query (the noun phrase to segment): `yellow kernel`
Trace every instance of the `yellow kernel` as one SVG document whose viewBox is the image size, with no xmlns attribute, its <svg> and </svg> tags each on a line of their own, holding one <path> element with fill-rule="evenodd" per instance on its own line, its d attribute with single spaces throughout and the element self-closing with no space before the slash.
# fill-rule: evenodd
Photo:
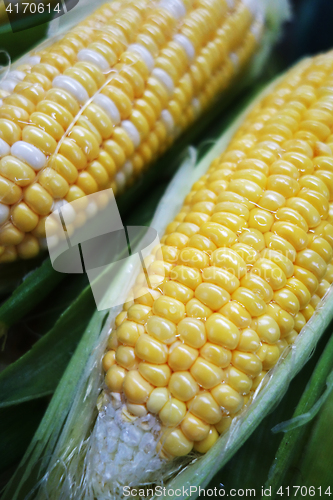
<svg viewBox="0 0 333 500">
<path fill-rule="evenodd" d="M 29 232 L 33 230 L 37 225 L 39 221 L 39 218 L 35 212 L 30 209 L 25 203 L 21 202 L 15 206 L 12 210 L 11 214 L 12 220 L 15 226 L 20 230 L 24 232 Z"/>
<path fill-rule="evenodd" d="M 125 345 L 134 347 L 140 335 L 140 334 L 144 333 L 144 327 L 136 322 L 124 320 L 118 327 L 116 332 L 118 341 Z"/>
<path fill-rule="evenodd" d="M 245 231 L 241 234 L 238 240 L 241 243 L 248 245 L 252 247 L 258 252 L 259 252 L 265 248 L 265 242 L 264 237 L 262 233 L 256 229 L 251 228 Z"/>
<path fill-rule="evenodd" d="M 68 191 L 69 187 L 67 181 L 60 175 L 51 168 L 43 169 L 38 178 L 40 185 L 44 187 L 53 198 L 59 198 L 61 199 L 65 197 Z"/>
<path fill-rule="evenodd" d="M 165 405 L 169 398 L 170 394 L 168 389 L 164 387 L 160 387 L 162 388 L 156 388 L 151 392 L 146 404 L 148 411 L 155 414 L 159 412 L 163 407 Z"/>
<path fill-rule="evenodd" d="M 322 217 L 326 218 L 328 214 L 329 208 L 329 204 L 327 198 L 319 192 L 306 188 L 302 188 L 298 194 L 298 197 L 304 200 L 309 202 L 317 211 L 320 215 Z"/>
<path fill-rule="evenodd" d="M 293 246 L 283 238 L 273 233 L 269 232 L 265 234 L 265 242 L 267 249 L 276 251 L 287 257 L 291 262 L 295 262 L 297 252 Z"/>
<path fill-rule="evenodd" d="M 217 431 L 214 427 L 211 427 L 209 433 L 207 437 L 201 440 L 194 443 L 194 448 L 197 452 L 201 453 L 205 453 L 214 445 L 217 440 L 219 436 L 219 435 Z"/>
<path fill-rule="evenodd" d="M 274 221 L 274 217 L 268 212 L 264 210 L 257 208 L 251 209 L 249 221 L 248 223 L 250 228 L 252 228 L 258 230 L 263 233 L 270 231 Z"/>
<path fill-rule="evenodd" d="M 166 281 L 163 285 L 163 291 L 164 295 L 171 297 L 185 304 L 191 299 L 193 298 L 194 293 L 192 289 L 187 286 L 184 285 L 177 282 L 171 281 Z"/>
<path fill-rule="evenodd" d="M 153 309 L 154 314 L 161 316 L 177 324 L 184 317 L 185 313 L 185 308 L 184 304 L 177 300 L 170 297 L 161 296 L 154 302 Z"/>
<path fill-rule="evenodd" d="M 260 297 L 256 296 L 254 292 L 244 287 L 239 287 L 232 295 L 232 299 L 235 300 L 244 306 L 251 315 L 252 316 L 259 316 L 264 314 L 266 307 L 265 303 Z"/>
<path fill-rule="evenodd" d="M 297 211 L 287 207 L 279 208 L 275 215 L 276 220 L 279 221 L 286 221 L 297 225 L 303 230 L 306 232 L 308 231 L 308 227 L 305 220 Z"/>
<path fill-rule="evenodd" d="M 228 246 L 232 245 L 236 239 L 236 234 L 232 231 L 226 227 L 216 223 L 212 222 L 208 222 L 203 224 L 200 228 L 200 234 L 210 239 L 215 245 L 219 247 Z"/>
<path fill-rule="evenodd" d="M 244 243 L 236 243 L 231 247 L 244 261 L 247 265 L 253 265 L 253 264 L 259 257 L 259 255 L 257 251 L 249 245 L 248 245 Z"/>
<path fill-rule="evenodd" d="M 215 427 L 219 434 L 224 434 L 229 428 L 232 422 L 232 417 L 228 416 L 224 416 L 218 424 L 215 424 Z"/>
<path fill-rule="evenodd" d="M 139 372 L 148 382 L 154 386 L 160 387 L 164 387 L 168 385 L 171 374 L 171 370 L 167 364 L 161 365 L 157 365 L 144 362 L 140 362 L 138 368 Z"/>
<path fill-rule="evenodd" d="M 242 408 L 244 401 L 243 396 L 229 385 L 225 383 L 222 383 L 212 389 L 211 393 L 214 399 L 223 410 L 229 414 L 233 414 L 238 412 Z"/>
<path fill-rule="evenodd" d="M 259 276 L 252 273 L 248 273 L 241 279 L 240 286 L 252 291 L 255 294 L 264 302 L 267 303 L 271 301 L 273 297 L 273 291 L 270 285 L 263 279 Z"/>
<path fill-rule="evenodd" d="M 137 370 L 132 370 L 127 372 L 124 378 L 123 385 L 123 389 L 126 397 L 130 403 L 138 404 L 142 404 L 146 402 L 149 396 L 153 389 L 153 386 L 146 381 L 140 374 Z"/>
<path fill-rule="evenodd" d="M 161 317 L 153 315 L 149 317 L 147 322 L 146 327 L 148 334 L 161 342 L 166 344 L 170 344 L 176 340 L 176 336 L 177 330 L 176 326 L 173 322 Z"/>
<path fill-rule="evenodd" d="M 230 364 L 231 358 L 231 352 L 221 346 L 211 343 L 207 342 L 200 350 L 200 355 L 207 361 L 221 368 L 225 368 Z"/>
<path fill-rule="evenodd" d="M 221 248 L 214 251 L 211 256 L 211 261 L 212 265 L 224 269 L 228 272 L 233 274 L 239 279 L 245 274 L 247 269 L 246 264 L 236 251 L 226 248 Z"/>
<path fill-rule="evenodd" d="M 243 218 L 228 212 L 217 212 L 210 218 L 211 222 L 215 222 L 222 225 L 226 227 L 235 233 L 239 233 L 243 230 L 248 227 L 247 221 L 246 223 Z"/>
<path fill-rule="evenodd" d="M 253 203 L 257 203 L 259 199 L 262 195 L 262 190 L 260 186 L 254 182 L 250 180 L 240 179 L 232 180 L 229 184 L 227 191 L 231 191 L 244 197 L 248 200 Z"/>
<path fill-rule="evenodd" d="M 274 344 L 280 337 L 280 330 L 279 325 L 275 319 L 274 319 L 270 315 L 266 314 L 258 318 L 253 322 L 252 327 L 256 332 L 261 340 L 265 342 L 270 344 Z"/>
<path fill-rule="evenodd" d="M 168 432 L 163 436 L 162 436 L 161 440 L 163 444 L 163 450 L 172 456 L 184 456 L 189 454 L 193 447 L 193 442 L 187 439 L 181 430 L 177 428 L 172 430 Z"/>
<path fill-rule="evenodd" d="M 27 186 L 32 183 L 35 178 L 35 174 L 34 170 L 25 163 L 18 159 L 12 156 L 4 156 L 0 161 L 0 173 L 6 178 L 12 181 L 18 186 L 23 187 Z"/>
<path fill-rule="evenodd" d="M 332 248 L 330 244 L 323 238 L 321 237 L 317 237 L 319 238 L 316 238 L 310 243 L 309 248 L 321 256 L 322 258 L 327 264 L 331 262 L 333 254 Z"/>
<path fill-rule="evenodd" d="M 196 248 L 202 251 L 210 252 L 216 249 L 216 245 L 206 237 L 200 234 L 195 234 L 190 238 L 188 242 L 188 246 Z"/>
<path fill-rule="evenodd" d="M 195 290 L 198 285 L 202 282 L 201 274 L 198 269 L 182 265 L 178 265 L 173 268 L 170 273 L 170 278 L 177 281 L 186 286 L 194 290 Z"/>
<path fill-rule="evenodd" d="M 117 347 L 116 354 L 116 360 L 119 365 L 128 370 L 130 370 L 136 368 L 137 364 L 137 359 L 135 355 L 135 351 L 133 347 L 129 346 L 121 345 Z"/>
<path fill-rule="evenodd" d="M 224 347 L 228 349 L 235 349 L 239 341 L 240 332 L 236 326 L 230 321 L 222 315 L 217 313 L 215 313 L 210 316 L 206 322 L 207 337 L 210 342 L 215 343 Z"/>
<path fill-rule="evenodd" d="M 177 325 L 177 332 L 180 339 L 188 345 L 195 348 L 199 348 L 203 346 L 206 342 L 206 334 L 205 327 L 202 321 L 194 318 L 185 318 Z"/>
<path fill-rule="evenodd" d="M 204 282 L 212 283 L 224 289 L 229 293 L 233 293 L 237 289 L 239 285 L 239 281 L 237 277 L 228 271 L 224 269 L 215 266 L 211 266 L 204 269 L 202 273 L 202 277 Z"/>
<path fill-rule="evenodd" d="M 128 309 L 127 313 L 128 319 L 137 323 L 141 324 L 145 324 L 149 317 L 152 313 L 152 311 L 151 307 L 140 304 L 134 304 Z"/>
<path fill-rule="evenodd" d="M 226 303 L 230 300 L 230 295 L 222 288 L 210 283 L 202 283 L 196 288 L 195 293 L 195 297 L 201 302 L 212 310 L 215 311 L 219 309 Z"/>
<path fill-rule="evenodd" d="M 320 219 L 320 214 L 316 208 L 312 205 L 310 201 L 298 197 L 296 198 L 291 198 L 287 201 L 286 206 L 298 212 L 305 220 L 307 224 L 310 229 L 319 225 Z"/>
<path fill-rule="evenodd" d="M 314 274 L 318 280 L 321 280 L 324 276 L 326 272 L 327 267 L 325 262 L 323 258 L 316 252 L 310 249 L 307 249 L 297 253 L 297 257 L 295 262 L 298 266 L 306 269 Z"/>
<path fill-rule="evenodd" d="M 103 368 L 106 373 L 115 363 L 115 354 L 116 354 L 114 350 L 110 350 L 104 355 L 103 360 Z"/>
<path fill-rule="evenodd" d="M 265 357 L 263 361 L 263 368 L 264 370 L 268 370 L 272 368 L 277 362 L 280 356 L 280 351 L 277 345 L 268 345 L 267 344 L 266 349 Z"/>
<path fill-rule="evenodd" d="M 24 199 L 27 205 L 35 212 L 40 215 L 47 215 L 50 213 L 53 203 L 53 199 L 50 195 L 42 186 L 37 183 L 34 183 L 26 188 L 24 192 Z"/>
<path fill-rule="evenodd" d="M 209 424 L 215 424 L 220 421 L 222 417 L 222 413 L 218 403 L 213 397 L 210 392 L 203 391 L 196 395 L 194 399 L 188 402 L 187 404 L 189 411 L 197 417 L 201 419 L 205 422 Z M 212 395 L 215 389 L 215 387 L 212 391 Z"/>
<path fill-rule="evenodd" d="M 300 306 L 297 298 L 294 293 L 289 290 L 286 288 L 282 288 L 274 293 L 274 295 L 273 300 L 285 310 L 289 313 L 293 315 L 297 314 L 299 311 Z"/>
<path fill-rule="evenodd" d="M 251 325 L 251 316 L 247 310 L 239 303 L 233 300 L 223 306 L 218 312 L 227 318 L 238 328 L 245 328 Z"/>
<path fill-rule="evenodd" d="M 111 392 L 115 392 L 118 393 L 122 392 L 123 387 L 123 383 L 126 375 L 126 370 L 118 365 L 114 363 L 109 369 L 106 374 L 105 381 L 106 385 L 107 385 Z"/>
<path fill-rule="evenodd" d="M 206 423 L 192 414 L 188 412 L 181 423 L 181 429 L 184 434 L 189 440 L 194 441 L 200 441 L 206 438 L 210 430 L 210 426 Z"/>
<path fill-rule="evenodd" d="M 259 200 L 257 204 L 260 208 L 267 210 L 271 212 L 275 212 L 276 211 L 285 204 L 285 197 L 281 194 L 275 191 L 266 190 L 263 194 L 261 198 Z"/>
<path fill-rule="evenodd" d="M 173 232 L 173 233 L 168 235 L 165 241 L 165 244 L 168 245 L 176 247 L 180 249 L 184 248 L 189 242 L 189 237 L 181 233 L 177 232 Z"/>
<path fill-rule="evenodd" d="M 184 417 L 186 413 L 186 404 L 176 398 L 170 398 L 159 412 L 159 417 L 163 425 L 167 426 L 174 427 L 180 424 Z"/>
<path fill-rule="evenodd" d="M 181 371 L 188 370 L 192 365 L 199 354 L 197 350 L 180 342 L 176 342 L 170 349 L 168 361 L 169 365 L 173 371 Z"/>
<path fill-rule="evenodd" d="M 179 400 L 184 402 L 188 401 L 194 397 L 199 391 L 199 387 L 197 383 L 193 377 L 189 372 L 185 371 L 177 371 L 171 375 L 169 385 L 169 389 L 172 395 Z"/>
<path fill-rule="evenodd" d="M 242 352 L 234 350 L 232 354 L 232 365 L 236 368 L 240 370 L 251 377 L 255 377 L 261 372 L 262 368 L 262 364 L 260 360 L 254 353 Z"/>
<path fill-rule="evenodd" d="M 242 395 L 248 394 L 251 389 L 252 385 L 252 379 L 248 376 L 242 371 L 238 369 L 231 365 L 225 370 L 225 376 L 226 374 L 225 380 L 227 384 Z"/>
<path fill-rule="evenodd" d="M 162 364 L 166 362 L 168 353 L 168 350 L 166 346 L 160 342 L 145 334 L 142 334 L 137 341 L 135 347 L 135 352 L 137 356 L 141 359 L 150 363 Z"/>
<path fill-rule="evenodd" d="M 255 352 L 259 349 L 260 345 L 260 339 L 257 333 L 253 330 L 254 329 L 248 328 L 241 331 L 240 336 L 239 342 L 237 346 L 237 350 L 239 351 L 250 352 Z"/>
<path fill-rule="evenodd" d="M 192 298 L 186 305 L 186 314 L 188 317 L 200 319 L 205 320 L 212 314 L 212 310 L 203 304 L 198 300 L 196 298 Z"/>
<path fill-rule="evenodd" d="M 280 267 L 283 272 L 286 276 L 288 278 L 292 276 L 294 271 L 294 267 L 290 259 L 289 259 L 284 255 L 277 251 L 275 251 L 270 249 L 266 249 L 261 252 L 260 256 L 263 258 L 270 260 Z"/>
<path fill-rule="evenodd" d="M 275 222 L 272 227 L 272 231 L 281 237 L 285 239 L 298 251 L 302 250 L 302 249 L 306 248 L 309 242 L 309 238 L 307 234 L 304 230 L 297 226 L 288 222 L 285 221 L 281 222 Z"/>
<path fill-rule="evenodd" d="M 195 248 L 191 248 L 187 247 L 180 251 L 178 258 L 178 263 L 192 268 L 203 269 L 209 265 L 209 257 L 203 252 Z"/>
<path fill-rule="evenodd" d="M 292 330 L 294 326 L 294 318 L 290 314 L 285 311 L 277 304 L 272 303 L 268 305 L 267 314 L 273 318 L 279 326 L 280 332 L 280 336 L 281 338 L 288 334 Z"/>
<path fill-rule="evenodd" d="M 271 287 L 274 291 L 283 287 L 286 283 L 286 277 L 284 273 L 281 268 L 269 260 L 268 259 L 260 258 L 254 265 L 251 272 L 258 275 L 264 279 Z"/>
<path fill-rule="evenodd" d="M 200 386 L 205 389 L 209 389 L 215 386 L 222 381 L 224 375 L 222 369 L 204 359 L 199 356 L 192 366 L 190 370 L 191 374 Z"/>
</svg>

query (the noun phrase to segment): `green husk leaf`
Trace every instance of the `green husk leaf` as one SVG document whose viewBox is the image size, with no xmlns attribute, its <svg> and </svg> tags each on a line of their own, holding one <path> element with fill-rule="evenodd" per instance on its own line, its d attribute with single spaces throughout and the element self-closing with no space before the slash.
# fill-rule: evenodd
<svg viewBox="0 0 333 500">
<path fill-rule="evenodd" d="M 294 473 L 291 481 L 292 485 L 302 485 L 308 488 L 315 486 L 317 495 L 319 492 L 319 487 L 321 487 L 322 495 L 329 496 L 328 493 L 333 493 L 332 488 L 332 450 L 333 446 L 332 425 L 333 399 L 332 392 L 312 426 L 311 433 L 308 437 L 306 444 L 303 449 L 303 453 L 297 464 L 297 468 Z M 332 367 L 332 359 L 330 363 Z"/>
<path fill-rule="evenodd" d="M 13 293 L 10 297 L 0 308 L 0 337 L 5 334 L 8 328 L 13 324 L 25 316 L 29 311 L 52 291 L 57 284 L 66 276 L 53 270 L 50 260 L 46 259 L 41 266 L 34 271 L 27 275 L 21 284 Z"/>
<path fill-rule="evenodd" d="M 94 300 L 89 285 L 62 315 L 51 330 L 43 337 L 23 356 L 0 373 L 0 408 L 18 404 L 29 400 L 39 398 L 53 393 L 58 383 L 95 308 Z"/>
<path fill-rule="evenodd" d="M 45 411 L 47 404 L 47 400 L 40 400 L 36 401 L 30 401 L 21 405 L 20 412 L 14 411 L 10 408 L 4 408 L 0 409 L 0 471 L 4 470 L 14 464 L 21 457 L 28 445 Z"/>
<path fill-rule="evenodd" d="M 266 488 L 271 487 L 273 496 L 272 498 L 276 498 L 276 493 L 278 489 L 285 481 L 292 463 L 296 463 L 304 447 L 308 429 L 312 419 L 317 413 L 325 401 L 330 395 L 332 390 L 333 342 L 333 337 L 331 337 L 323 353 L 303 394 L 291 420 L 279 425 L 275 427 L 275 432 L 284 431 L 285 435 L 280 444 L 266 483 Z"/>
</svg>

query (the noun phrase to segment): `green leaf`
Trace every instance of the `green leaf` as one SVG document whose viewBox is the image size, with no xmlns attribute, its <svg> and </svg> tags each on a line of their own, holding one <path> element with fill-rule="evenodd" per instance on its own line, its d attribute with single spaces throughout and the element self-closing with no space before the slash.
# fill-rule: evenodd
<svg viewBox="0 0 333 500">
<path fill-rule="evenodd" d="M 312 423 L 308 416 L 300 421 L 300 417 L 307 415 L 320 399 L 323 395 L 323 391 L 327 383 L 328 377 L 332 377 L 333 355 L 333 335 L 329 341 L 316 367 L 307 387 L 302 396 L 291 421 L 287 422 L 287 430 L 278 450 L 265 487 L 272 487 L 273 498 L 278 498 L 275 493 L 281 485 L 285 484 L 286 480 L 290 480 L 291 465 L 296 464 L 304 446 L 307 436 L 307 432 L 309 427 L 308 423 Z M 295 427 L 295 423 L 302 424 Z M 332 389 L 331 383 L 328 389 Z"/>
<path fill-rule="evenodd" d="M 18 321 L 22 318 L 37 304 L 51 292 L 54 288 L 65 276 L 64 274 L 56 272 L 52 267 L 50 260 L 46 259 L 40 267 L 30 274 L 29 273 L 21 284 L 13 293 L 10 297 L 0 308 L 0 337 L 6 333 L 8 328 L 14 323 Z"/>
<path fill-rule="evenodd" d="M 4 470 L 11 466 L 20 459 L 30 442 L 46 409 L 48 400 L 39 400 L 37 401 L 30 401 L 25 403 L 20 406 L 20 411 L 16 411 L 12 408 L 1 408 L 0 411 L 0 471 Z"/>
<path fill-rule="evenodd" d="M 90 288 L 88 286 L 73 303 L 60 317 L 51 330 L 42 338 L 23 356 L 0 373 L 0 408 L 52 394 L 65 369 L 88 322 L 95 309 L 95 303 Z"/>
</svg>

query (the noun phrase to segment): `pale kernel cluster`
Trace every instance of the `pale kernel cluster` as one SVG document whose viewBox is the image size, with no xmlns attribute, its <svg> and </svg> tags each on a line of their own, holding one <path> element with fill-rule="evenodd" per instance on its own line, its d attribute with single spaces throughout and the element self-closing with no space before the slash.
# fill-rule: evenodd
<svg viewBox="0 0 333 500">
<path fill-rule="evenodd" d="M 241 0 L 230 6 L 226 0 L 175 0 L 155 2 L 148 0 L 111 1 L 69 32 L 59 41 L 34 53 L 0 84 L 0 237 L 0 262 L 34 257 L 45 244 L 45 220 L 53 210 L 78 199 L 85 203 L 85 196 L 110 187 L 116 194 L 133 182 L 137 175 L 168 148 L 175 138 L 195 120 L 247 62 L 258 44 L 254 32 L 262 27 L 261 17 L 255 18 Z M 80 212 L 66 229 L 69 233 L 86 222 L 86 215 Z M 48 221 L 48 233 L 57 245 L 58 226 Z"/>
<path fill-rule="evenodd" d="M 166 457 L 186 455 L 193 449 L 201 453 L 207 452 L 233 420 L 251 400 L 264 375 L 277 363 L 283 350 L 294 341 L 333 282 L 332 250 L 333 242 L 332 208 L 333 194 L 333 52 L 300 63 L 251 111 L 223 154 L 213 162 L 205 175 L 193 185 L 180 212 L 168 226 L 159 246 L 145 259 L 146 271 L 138 276 L 131 295 L 116 319 L 103 361 L 107 391 L 124 394 L 128 410 L 134 416 L 157 414 L 164 429 L 160 444 Z"/>
</svg>

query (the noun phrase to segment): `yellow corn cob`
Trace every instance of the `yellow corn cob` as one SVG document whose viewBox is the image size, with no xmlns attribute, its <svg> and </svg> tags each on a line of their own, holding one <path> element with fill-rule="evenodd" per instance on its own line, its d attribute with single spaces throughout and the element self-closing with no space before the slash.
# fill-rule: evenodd
<svg viewBox="0 0 333 500">
<path fill-rule="evenodd" d="M 232 78 L 248 60 L 255 49 L 263 21 L 260 12 L 251 12 L 253 2 L 236 2 L 231 7 L 226 0 L 163 0 L 157 3 L 145 0 L 108 3 L 52 45 L 34 53 L 1 84 L 2 101 L 0 111 L 0 262 L 33 257 L 45 243 L 45 221 L 50 212 L 59 206 L 58 202 L 69 202 L 106 188 L 112 188 L 115 193 L 121 191 L 150 163 L 164 151 L 181 132 L 191 124 L 194 120 L 229 83 Z"/>
<path fill-rule="evenodd" d="M 300 63 L 250 112 L 223 154 L 214 160 L 206 174 L 194 184 L 180 212 L 168 226 L 159 246 L 146 260 L 146 274 L 139 275 L 131 294 L 115 322 L 103 360 L 106 386 L 105 393 L 125 405 L 122 410 L 125 419 L 153 415 L 161 425 L 163 431 L 159 443 L 161 456 L 165 458 L 187 455 L 192 449 L 200 453 L 206 453 L 239 413 L 248 405 L 265 374 L 277 363 L 283 350 L 294 341 L 333 282 L 332 250 L 333 244 L 332 208 L 333 196 L 333 93 L 332 88 L 333 52 Z"/>
</svg>

